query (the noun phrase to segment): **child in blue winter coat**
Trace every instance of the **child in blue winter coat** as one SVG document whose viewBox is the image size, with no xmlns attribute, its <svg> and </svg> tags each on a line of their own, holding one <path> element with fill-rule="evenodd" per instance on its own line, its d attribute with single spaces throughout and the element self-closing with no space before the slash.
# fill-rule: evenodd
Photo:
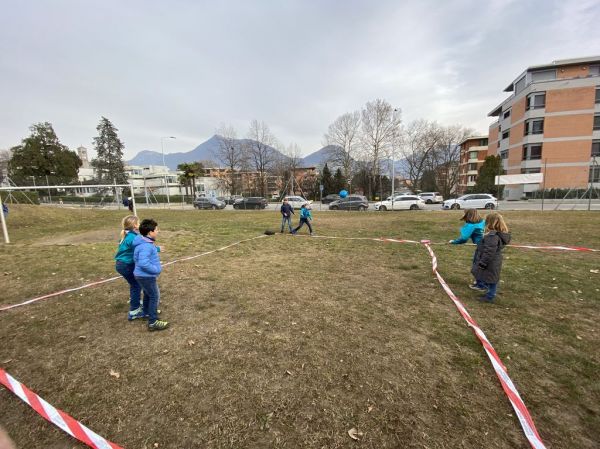
<svg viewBox="0 0 600 449">
<path fill-rule="evenodd" d="M 305 203 L 301 206 L 300 213 L 300 219 L 299 224 L 292 232 L 292 234 L 296 234 L 299 229 L 305 224 L 308 226 L 309 232 L 312 237 L 313 233 L 312 227 L 310 221 L 312 221 L 312 216 L 311 212 L 309 208 L 309 203 Z"/>
<path fill-rule="evenodd" d="M 134 273 L 135 266 L 133 258 L 134 250 L 132 245 L 133 241 L 138 234 L 139 220 L 137 216 L 131 215 L 125 217 L 122 221 L 122 228 L 118 250 L 114 257 L 116 264 L 116 271 L 128 282 L 130 289 L 130 298 L 129 296 L 130 309 L 128 313 L 128 321 L 144 317 L 140 306 L 141 296 L 141 288 L 135 278 Z"/>
<path fill-rule="evenodd" d="M 466 209 L 461 220 L 466 223 L 460 228 L 460 236 L 457 238 L 448 242 L 451 244 L 462 244 L 466 243 L 471 239 L 474 244 L 478 244 L 482 239 L 484 234 L 485 222 L 480 216 L 476 209 Z"/>
<path fill-rule="evenodd" d="M 144 293 L 144 299 L 142 309 L 143 315 L 148 317 L 148 328 L 150 331 L 167 329 L 169 322 L 158 319 L 158 307 L 160 299 L 160 293 L 157 282 L 157 277 L 161 274 L 162 268 L 158 252 L 158 249 L 154 243 L 159 231 L 157 221 L 150 219 L 145 219 L 140 223 L 139 230 L 140 234 L 133 240 L 135 269 L 134 274 L 135 278 L 140 285 Z"/>
</svg>

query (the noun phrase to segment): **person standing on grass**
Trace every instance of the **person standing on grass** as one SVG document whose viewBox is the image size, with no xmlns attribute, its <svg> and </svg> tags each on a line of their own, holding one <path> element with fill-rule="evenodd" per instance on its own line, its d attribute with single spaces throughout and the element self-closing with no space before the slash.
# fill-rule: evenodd
<svg viewBox="0 0 600 449">
<path fill-rule="evenodd" d="M 460 236 L 457 238 L 449 241 L 450 244 L 462 244 L 466 243 L 471 239 L 474 244 L 478 244 L 482 239 L 484 234 L 485 222 L 476 209 L 466 209 L 461 220 L 466 223 L 460 228 Z M 470 284 L 469 288 L 479 291 L 484 291 L 486 286 L 475 283 Z"/>
<path fill-rule="evenodd" d="M 284 197 L 283 203 L 280 209 L 282 217 L 281 228 L 281 233 L 283 233 L 286 222 L 290 233 L 293 232 L 291 219 L 291 215 L 295 215 L 293 207 L 289 203 L 288 199 Z"/>
<path fill-rule="evenodd" d="M 134 261 L 134 249 L 132 245 L 134 239 L 138 236 L 139 220 L 137 216 L 129 215 L 122 220 L 122 227 L 119 245 L 117 252 L 114 257 L 116 261 L 116 270 L 128 283 L 130 287 L 128 321 L 144 317 L 140 306 L 141 296 L 141 288 L 134 275 L 135 264 Z"/>
<path fill-rule="evenodd" d="M 505 246 L 510 243 L 511 236 L 502 216 L 498 212 L 494 212 L 487 215 L 485 222 L 485 229 L 486 233 L 478 245 L 475 254 L 471 272 L 475 278 L 477 286 L 482 286 L 481 292 L 486 291 L 486 294 L 477 299 L 483 302 L 493 303 L 497 292 L 497 285 L 500 279 L 500 274 L 502 266 L 502 251 Z"/>
<path fill-rule="evenodd" d="M 308 226 L 309 232 L 312 237 L 313 233 L 312 226 L 311 227 L 312 216 L 311 212 L 309 208 L 309 202 L 302 204 L 300 211 L 300 219 L 299 224 L 292 232 L 293 235 L 297 234 L 298 230 L 303 227 L 304 223 Z"/>
<path fill-rule="evenodd" d="M 152 219 L 145 219 L 140 223 L 139 230 L 140 235 L 133 240 L 135 269 L 134 274 L 135 278 L 140 285 L 144 293 L 144 299 L 142 309 L 143 315 L 148 318 L 148 328 L 150 331 L 167 329 L 169 322 L 158 319 L 158 307 L 160 300 L 160 293 L 157 282 L 157 278 L 160 274 L 162 270 L 157 246 L 154 244 L 159 231 L 157 222 Z"/>
</svg>

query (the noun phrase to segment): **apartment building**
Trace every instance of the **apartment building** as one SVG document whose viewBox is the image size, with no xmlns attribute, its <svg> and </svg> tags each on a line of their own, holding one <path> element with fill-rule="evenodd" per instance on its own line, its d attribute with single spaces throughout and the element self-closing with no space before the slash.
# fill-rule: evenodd
<svg viewBox="0 0 600 449">
<path fill-rule="evenodd" d="M 543 188 L 586 189 L 591 185 L 600 188 L 600 117 L 600 56 L 594 57 L 560 60 L 547 64 L 529 67 L 503 90 L 512 95 L 487 115 L 498 119 L 490 125 L 489 134 L 488 154 L 500 155 L 507 174 L 544 173 L 544 184 L 534 184 L 508 185 L 505 189 L 505 198 L 512 199 L 531 196 L 533 192 Z"/>
<path fill-rule="evenodd" d="M 466 193 L 468 188 L 473 187 L 477 180 L 478 173 L 488 153 L 488 136 L 473 136 L 466 139 L 459 143 L 460 148 L 459 173 L 457 192 L 458 196 Z"/>
</svg>

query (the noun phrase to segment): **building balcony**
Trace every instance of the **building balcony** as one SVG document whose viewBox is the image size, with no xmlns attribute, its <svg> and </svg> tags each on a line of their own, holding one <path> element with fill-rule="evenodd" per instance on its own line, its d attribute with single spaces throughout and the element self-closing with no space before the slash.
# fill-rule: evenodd
<svg viewBox="0 0 600 449">
<path fill-rule="evenodd" d="M 478 173 L 478 171 L 476 170 L 470 170 L 465 174 L 470 175 L 477 175 Z"/>
<path fill-rule="evenodd" d="M 476 185 L 476 182 L 474 181 L 470 181 L 468 182 L 467 183 L 467 187 L 472 187 Z"/>
</svg>

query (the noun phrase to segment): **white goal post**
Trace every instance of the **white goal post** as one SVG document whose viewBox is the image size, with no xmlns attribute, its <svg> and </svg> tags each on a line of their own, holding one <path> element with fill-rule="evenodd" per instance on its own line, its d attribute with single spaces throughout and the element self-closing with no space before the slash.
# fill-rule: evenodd
<svg viewBox="0 0 600 449">
<path fill-rule="evenodd" d="M 129 184 L 85 185 L 69 185 L 47 186 L 40 185 L 20 187 L 16 186 L 0 187 L 0 191 L 9 191 L 30 190 L 63 189 L 72 189 L 91 188 L 111 188 L 126 187 L 130 188 L 131 194 L 131 199 L 133 207 L 133 214 L 137 216 L 137 211 L 133 187 L 133 184 Z M 6 221 L 3 211 L 0 211 L 0 219 L 5 243 L 9 245 L 10 241 Z M 4 203 L 3 202 L 0 196 L 0 208 L 1 210 Z"/>
</svg>

